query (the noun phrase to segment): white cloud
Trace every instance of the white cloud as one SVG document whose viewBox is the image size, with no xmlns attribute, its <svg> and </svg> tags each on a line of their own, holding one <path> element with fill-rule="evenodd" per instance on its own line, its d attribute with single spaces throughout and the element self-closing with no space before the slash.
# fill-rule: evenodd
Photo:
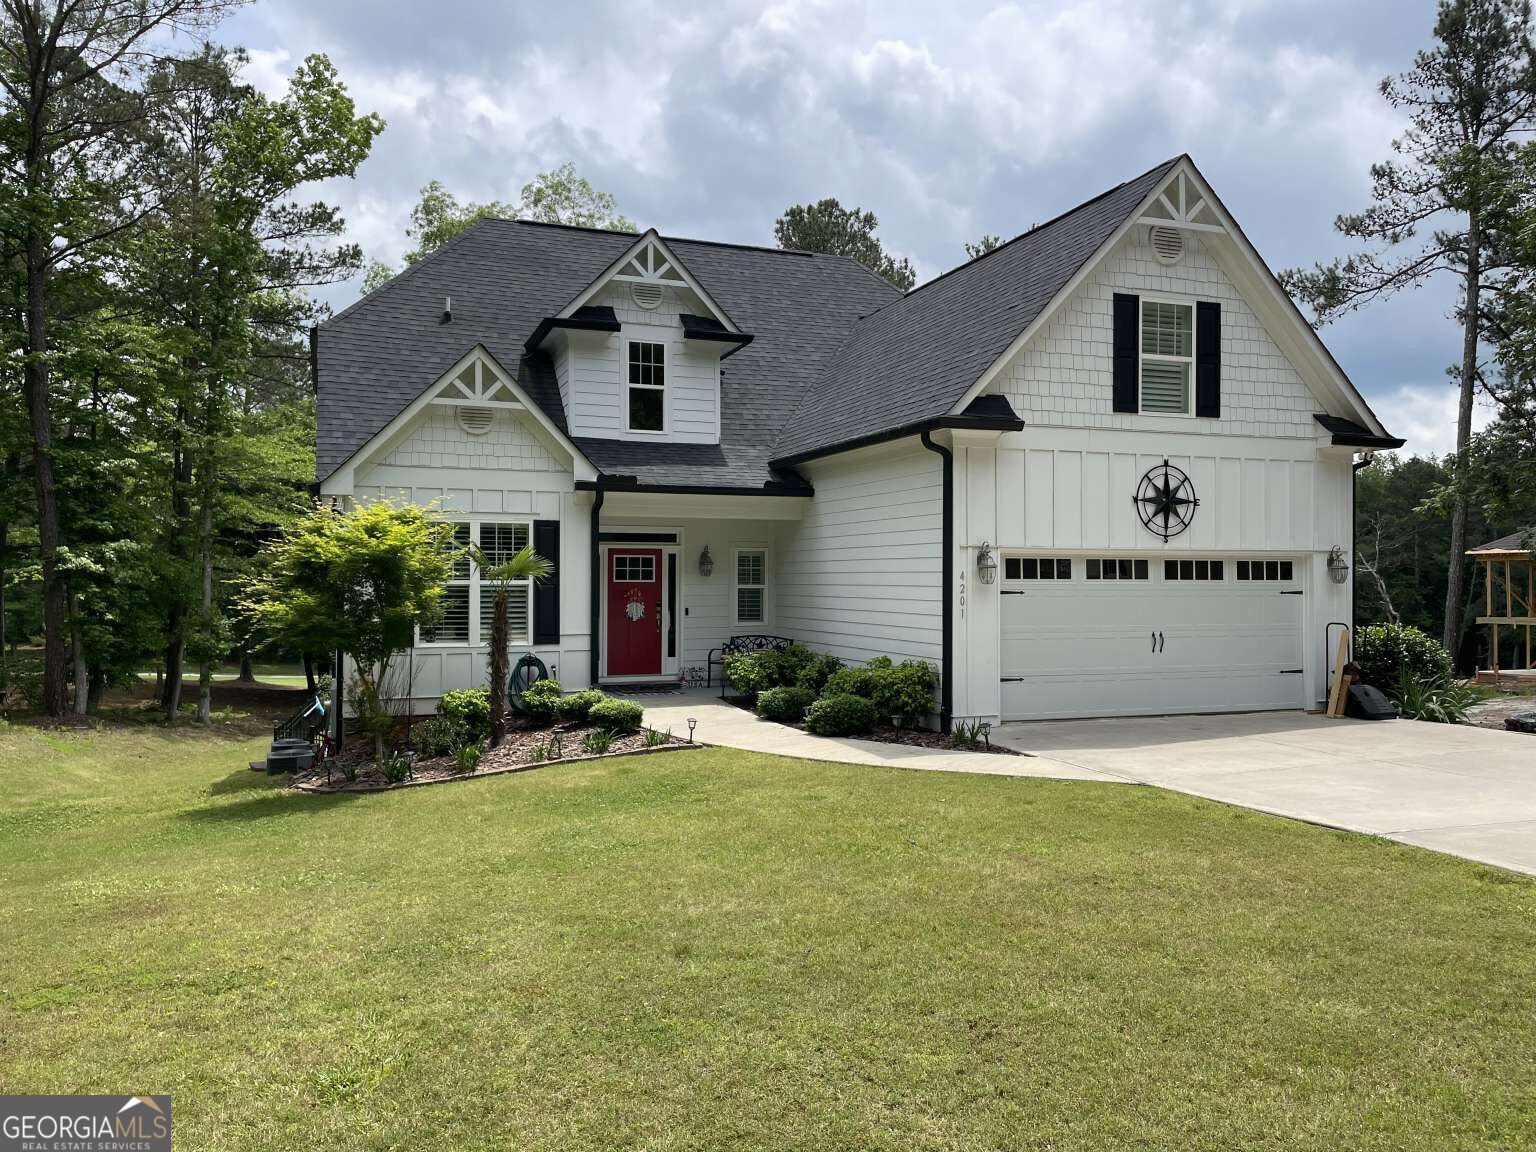
<svg viewBox="0 0 1536 1152">
<path fill-rule="evenodd" d="M 1458 408 L 1458 389 L 1453 383 L 1437 387 L 1408 385 L 1376 398 L 1374 408 L 1390 432 L 1407 440 L 1401 455 L 1442 456 L 1455 452 Z M 1481 431 L 1493 421 L 1495 414 L 1491 404 L 1479 397 L 1473 411 L 1473 432 Z"/>
</svg>

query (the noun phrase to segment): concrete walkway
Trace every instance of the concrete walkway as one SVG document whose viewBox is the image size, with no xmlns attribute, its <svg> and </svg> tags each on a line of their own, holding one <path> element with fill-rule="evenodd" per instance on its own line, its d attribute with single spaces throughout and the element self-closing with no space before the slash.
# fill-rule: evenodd
<svg viewBox="0 0 1536 1152">
<path fill-rule="evenodd" d="M 808 759 L 903 768 L 1152 785 L 1291 818 L 1382 837 L 1536 875 L 1536 737 L 1467 726 L 1434 725 L 1408 721 L 1369 723 L 1296 713 L 1258 713 L 1006 724 L 993 731 L 992 741 L 1029 754 L 1018 756 L 941 751 L 853 739 L 826 739 L 763 720 L 708 693 L 696 691 L 641 697 L 650 724 L 686 735 L 689 715 L 698 720 L 696 739 L 709 744 Z"/>
<path fill-rule="evenodd" d="M 686 692 L 632 696 L 645 706 L 645 723 L 686 737 L 690 715 L 698 721 L 694 738 L 705 743 L 744 750 L 815 760 L 901 768 L 1128 783 L 1115 774 L 1062 761 L 987 753 L 954 752 L 862 740 L 817 737 L 787 726 L 768 721 L 706 693 Z"/>
<path fill-rule="evenodd" d="M 1536 875 L 1536 737 L 1468 726 L 1436 725 L 1403 720 L 1372 723 L 1293 713 L 1253 713 L 1240 715 L 1137 718 L 1004 725 L 993 733 L 994 741 L 1056 761 L 1249 808 L 1400 841 Z"/>
</svg>

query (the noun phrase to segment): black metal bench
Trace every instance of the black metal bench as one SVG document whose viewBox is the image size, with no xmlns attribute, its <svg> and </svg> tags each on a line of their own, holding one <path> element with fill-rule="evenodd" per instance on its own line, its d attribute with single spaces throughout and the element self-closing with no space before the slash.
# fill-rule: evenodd
<svg viewBox="0 0 1536 1152">
<path fill-rule="evenodd" d="M 719 665 L 722 669 L 722 685 L 721 698 L 725 699 L 728 682 L 723 663 L 725 656 L 745 652 L 768 651 L 782 652 L 794 642 L 786 637 L 757 634 L 732 635 L 721 648 L 711 649 L 707 656 L 706 687 L 711 686 L 713 668 Z"/>
</svg>

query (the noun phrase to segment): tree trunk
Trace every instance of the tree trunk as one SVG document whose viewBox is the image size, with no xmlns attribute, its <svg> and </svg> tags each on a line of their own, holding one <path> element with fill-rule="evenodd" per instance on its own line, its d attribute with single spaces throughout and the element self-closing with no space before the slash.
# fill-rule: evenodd
<svg viewBox="0 0 1536 1152">
<path fill-rule="evenodd" d="M 71 710 L 75 715 L 85 715 L 87 710 L 88 681 L 86 663 L 83 650 L 83 636 L 80 619 L 78 595 L 70 582 L 66 581 L 71 641 L 71 659 L 74 687 L 73 700 Z"/>
<path fill-rule="evenodd" d="M 179 570 L 167 616 L 166 676 L 161 701 L 167 724 L 175 724 L 179 710 L 184 670 L 185 635 L 187 612 L 182 574 Z M 186 419 L 185 404 L 177 404 L 172 431 L 172 465 L 170 478 L 171 512 L 169 550 L 178 560 L 185 557 L 185 542 L 189 516 L 187 489 L 191 481 L 191 456 L 184 446 L 182 430 Z"/>
<path fill-rule="evenodd" d="M 251 655 L 249 651 L 242 647 L 239 652 L 239 666 L 238 683 L 254 683 L 256 679 Z"/>
<path fill-rule="evenodd" d="M 200 616 L 204 632 L 211 633 L 213 621 L 212 510 L 211 502 L 205 499 L 201 517 L 200 541 L 201 585 Z M 199 675 L 198 722 L 205 726 L 211 724 L 211 690 L 213 674 L 210 638 L 207 634 L 203 638 L 204 656 L 200 664 Z"/>
<path fill-rule="evenodd" d="M 488 745 L 491 749 L 498 747 L 506 733 L 506 709 L 509 591 L 504 585 L 497 585 L 494 595 L 492 630 L 490 640 L 489 669 L 490 681 L 489 692 L 490 726 Z"/>
<path fill-rule="evenodd" d="M 104 693 L 106 680 L 105 671 L 98 666 L 92 666 L 89 670 L 87 701 L 87 713 L 94 714 L 98 712 Z"/>
<path fill-rule="evenodd" d="M 42 689 L 44 712 L 51 718 L 62 717 L 66 710 L 66 611 L 64 589 L 57 567 L 60 533 L 53 465 L 49 367 L 47 361 L 47 278 L 49 273 L 47 243 L 42 229 L 34 222 L 29 229 L 25 260 L 27 307 L 27 360 L 24 374 L 32 447 L 34 492 L 37 508 L 45 640 Z M 28 156 L 29 182 L 35 189 L 42 166 L 41 159 Z"/>
<path fill-rule="evenodd" d="M 1446 651 L 1453 654 L 1457 653 L 1464 619 L 1463 599 L 1465 590 L 1467 533 L 1469 505 L 1466 482 L 1477 366 L 1478 324 L 1480 311 L 1481 238 L 1481 219 L 1478 205 L 1474 202 L 1468 213 L 1463 310 L 1464 334 L 1458 412 L 1456 456 L 1453 477 L 1455 489 L 1451 531 L 1444 627 L 1442 641 Z"/>
<path fill-rule="evenodd" d="M 318 693 L 318 688 L 312 654 L 305 651 L 302 655 L 303 668 L 306 679 L 307 691 L 311 694 Z"/>
</svg>

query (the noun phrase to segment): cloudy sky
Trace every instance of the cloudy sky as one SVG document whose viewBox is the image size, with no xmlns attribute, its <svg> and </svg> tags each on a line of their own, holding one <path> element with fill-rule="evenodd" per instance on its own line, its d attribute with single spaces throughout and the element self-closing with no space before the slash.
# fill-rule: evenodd
<svg viewBox="0 0 1536 1152">
<path fill-rule="evenodd" d="M 354 182 L 328 190 L 345 208 L 352 235 L 370 255 L 396 264 L 419 186 L 436 177 L 464 200 L 515 199 L 527 178 L 569 160 L 641 225 L 684 236 L 771 245 L 773 221 L 788 204 L 830 196 L 877 211 L 886 249 L 911 257 L 924 280 L 963 260 L 963 243 L 988 232 L 1011 236 L 1173 155 L 1188 151 L 1273 268 L 1308 263 L 1346 250 L 1331 228 L 1334 215 L 1366 204 L 1369 168 L 1403 126 L 1376 90 L 1383 75 L 1403 70 L 1430 37 L 1434 0 L 1058 0 L 1042 3 L 786 0 L 782 3 L 510 2 L 503 0 L 259 0 L 230 19 L 219 37 L 251 52 L 248 79 L 272 92 L 307 52 L 328 53 L 364 110 L 379 112 L 389 125 Z M 1325 329 L 1324 338 L 1391 430 L 1419 452 L 1443 452 L 1454 440 L 1454 398 L 1444 370 L 1457 354 L 1452 285 L 1444 282 L 1404 296 Z M 333 302 L 347 304 L 357 293 L 349 286 Z"/>
</svg>

